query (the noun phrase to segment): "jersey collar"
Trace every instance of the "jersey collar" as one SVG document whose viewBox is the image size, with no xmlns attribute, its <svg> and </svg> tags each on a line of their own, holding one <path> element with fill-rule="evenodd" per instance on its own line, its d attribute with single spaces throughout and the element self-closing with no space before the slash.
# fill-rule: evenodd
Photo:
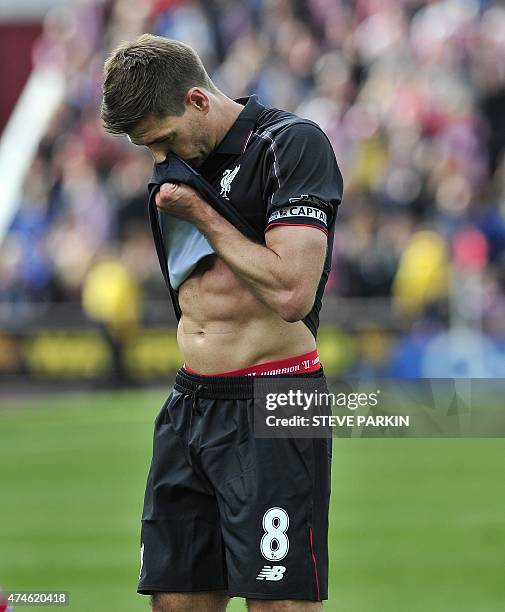
<svg viewBox="0 0 505 612">
<path fill-rule="evenodd" d="M 213 154 L 237 155 L 242 153 L 255 127 L 258 118 L 264 107 L 259 101 L 257 95 L 250 95 L 252 96 L 236 99 L 235 102 L 242 104 L 244 108 L 223 139 L 213 152 Z"/>
</svg>

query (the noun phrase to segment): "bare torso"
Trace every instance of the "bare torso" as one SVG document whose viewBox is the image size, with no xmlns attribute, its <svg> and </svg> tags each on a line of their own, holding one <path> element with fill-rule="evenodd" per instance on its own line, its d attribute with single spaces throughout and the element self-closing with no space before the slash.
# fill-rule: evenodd
<svg viewBox="0 0 505 612">
<path fill-rule="evenodd" d="M 201 261 L 194 272 L 179 288 L 179 302 L 183 313 L 178 325 L 177 338 L 186 365 L 194 371 L 204 374 L 220 373 L 274 360 L 292 357 L 314 350 L 316 345 L 313 335 L 302 321 L 291 323 L 284 321 L 280 316 L 257 299 L 247 287 L 230 269 L 224 262 L 215 256 L 208 256 Z"/>
</svg>

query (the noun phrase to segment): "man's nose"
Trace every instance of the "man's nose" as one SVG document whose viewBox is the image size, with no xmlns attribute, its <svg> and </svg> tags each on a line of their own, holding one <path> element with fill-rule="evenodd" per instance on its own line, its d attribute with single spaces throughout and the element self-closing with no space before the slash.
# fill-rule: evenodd
<svg viewBox="0 0 505 612">
<path fill-rule="evenodd" d="M 155 163 L 159 163 L 164 161 L 166 157 L 166 153 L 165 153 L 158 151 L 151 151 L 153 159 L 154 159 Z"/>
<path fill-rule="evenodd" d="M 165 160 L 166 156 L 168 152 L 166 148 L 166 147 L 152 145 L 148 147 L 151 154 L 153 158 L 155 163 L 159 163 Z"/>
</svg>

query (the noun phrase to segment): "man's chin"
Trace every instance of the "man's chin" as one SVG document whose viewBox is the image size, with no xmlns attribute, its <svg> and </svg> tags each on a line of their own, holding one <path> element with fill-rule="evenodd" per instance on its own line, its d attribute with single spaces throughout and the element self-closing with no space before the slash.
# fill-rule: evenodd
<svg viewBox="0 0 505 612">
<path fill-rule="evenodd" d="M 202 156 L 185 159 L 186 162 L 190 165 L 195 168 L 198 168 L 202 166 L 208 157 L 208 155 L 204 156 Z"/>
<path fill-rule="evenodd" d="M 202 163 L 202 158 L 191 158 L 186 160 L 185 160 L 188 164 L 195 168 L 199 168 Z"/>
</svg>

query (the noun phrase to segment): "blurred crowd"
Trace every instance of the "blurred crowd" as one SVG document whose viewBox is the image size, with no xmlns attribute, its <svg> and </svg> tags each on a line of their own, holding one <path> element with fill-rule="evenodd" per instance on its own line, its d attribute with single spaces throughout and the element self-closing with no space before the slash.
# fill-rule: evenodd
<svg viewBox="0 0 505 612">
<path fill-rule="evenodd" d="M 35 61 L 59 65 L 66 78 L 66 95 L 41 143 L 24 186 L 18 212 L 0 252 L 0 301 L 80 300 L 84 280 L 94 264 L 109 257 L 122 264 L 142 286 L 146 296 L 165 296 L 146 216 L 146 182 L 151 173 L 152 157 L 121 138 L 105 135 L 98 114 L 104 58 L 121 42 L 147 31 L 187 42 L 198 51 L 217 86 L 233 98 L 256 92 L 264 104 L 293 111 L 320 124 L 330 138 L 344 177 L 345 192 L 337 223 L 333 268 L 326 293 L 341 297 L 390 298 L 399 315 L 415 321 L 446 321 L 450 303 L 464 298 L 458 278 L 477 277 L 483 328 L 496 332 L 505 330 L 505 111 L 505 9 L 500 2 L 469 0 L 418 1 L 412 0 L 116 0 L 95 2 L 82 0 L 49 13 L 44 24 L 44 35 L 33 50 Z"/>
</svg>

